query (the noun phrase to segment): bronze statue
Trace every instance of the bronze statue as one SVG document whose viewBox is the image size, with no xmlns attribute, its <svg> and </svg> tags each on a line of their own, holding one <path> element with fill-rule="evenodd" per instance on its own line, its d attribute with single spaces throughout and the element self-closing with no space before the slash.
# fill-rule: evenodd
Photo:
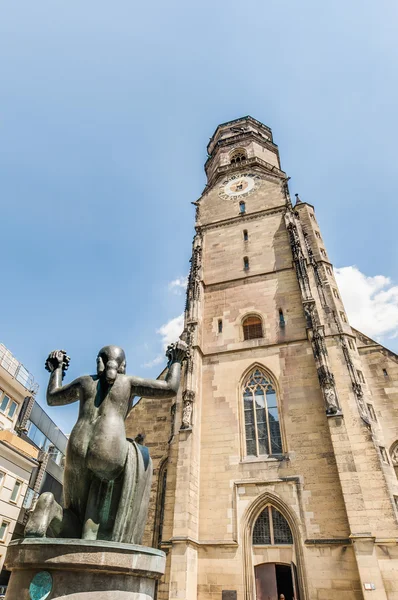
<svg viewBox="0 0 398 600">
<path fill-rule="evenodd" d="M 79 417 L 70 435 L 66 455 L 64 478 L 64 509 L 57 503 L 51 493 L 42 494 L 29 518 L 25 530 L 26 537 L 43 537 L 48 534 L 53 537 L 112 540 L 111 541 L 140 544 L 146 521 L 152 475 L 152 464 L 147 448 L 126 437 L 124 421 L 132 407 L 132 401 L 135 396 L 155 398 L 170 398 L 178 392 L 181 374 L 181 364 L 187 353 L 186 343 L 181 340 L 167 348 L 168 370 L 165 380 L 148 380 L 126 375 L 126 361 L 124 351 L 116 346 L 106 346 L 99 351 L 97 359 L 97 375 L 83 376 L 62 387 L 62 380 L 70 360 L 65 351 L 53 351 L 46 360 L 46 368 L 51 372 L 47 392 L 47 401 L 50 406 L 65 405 L 80 400 Z"/>
</svg>

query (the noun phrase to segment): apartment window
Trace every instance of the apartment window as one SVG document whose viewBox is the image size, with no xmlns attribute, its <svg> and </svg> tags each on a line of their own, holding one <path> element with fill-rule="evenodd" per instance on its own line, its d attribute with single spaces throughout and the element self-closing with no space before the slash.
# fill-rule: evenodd
<svg viewBox="0 0 398 600">
<path fill-rule="evenodd" d="M 223 324 L 222 319 L 219 319 L 218 322 L 218 333 L 222 333 L 223 328 Z"/>
<path fill-rule="evenodd" d="M 384 377 L 388 377 L 388 373 L 386 369 L 383 368 L 383 373 Z"/>
<path fill-rule="evenodd" d="M 243 232 L 243 237 L 244 241 L 248 241 L 249 237 L 248 236 L 248 232 L 249 231 L 245 230 Z"/>
<path fill-rule="evenodd" d="M 10 523 L 9 522 L 5 520 L 1 520 L 0 523 L 0 542 L 4 542 L 6 538 L 8 531 L 9 525 Z"/>
<path fill-rule="evenodd" d="M 344 312 L 340 312 L 340 316 L 343 322 L 347 323 L 347 320 Z"/>
<path fill-rule="evenodd" d="M 348 338 L 348 343 L 351 350 L 355 350 L 355 346 L 353 341 L 351 340 L 353 339 Z"/>
<path fill-rule="evenodd" d="M 239 209 L 241 214 L 244 214 L 246 210 L 245 203 L 244 201 L 240 201 L 239 205 Z"/>
<path fill-rule="evenodd" d="M 321 236 L 319 232 L 317 231 L 315 231 L 315 234 L 318 239 L 321 239 Z"/>
<path fill-rule="evenodd" d="M 32 441 L 38 448 L 43 449 L 44 446 L 47 438 L 46 437 L 36 425 L 29 421 L 29 425 L 28 436 Z"/>
<path fill-rule="evenodd" d="M 280 454 L 282 453 L 282 445 L 276 392 L 272 383 L 268 377 L 259 369 L 255 368 L 249 375 L 243 387 L 244 419 L 245 423 L 246 452 L 248 456 L 254 456 Z"/>
<path fill-rule="evenodd" d="M 365 383 L 365 379 L 362 372 L 363 371 L 357 370 L 357 374 L 359 379 L 361 383 Z"/>
<path fill-rule="evenodd" d="M 339 299 L 339 296 L 337 290 L 333 288 L 333 294 L 336 299 Z"/>
<path fill-rule="evenodd" d="M 22 482 L 18 480 L 16 480 L 11 494 L 10 501 L 10 502 L 17 503 L 22 486 Z"/>
<path fill-rule="evenodd" d="M 245 318 L 242 325 L 243 327 L 244 340 L 248 340 L 252 339 L 263 338 L 262 323 L 261 319 L 257 316 L 250 316 Z"/>
<path fill-rule="evenodd" d="M 285 327 L 285 321 L 283 311 L 282 309 L 279 309 L 279 323 L 280 327 Z"/>
<path fill-rule="evenodd" d="M 367 404 L 368 411 L 370 416 L 373 421 L 377 421 L 376 415 L 373 406 L 371 404 Z"/>
<path fill-rule="evenodd" d="M 249 270 L 249 261 L 248 257 L 244 257 L 243 260 L 244 266 L 244 270 Z"/>
<path fill-rule="evenodd" d="M 51 445 L 48 450 L 49 456 L 57 465 L 61 465 L 63 457 L 63 455 L 60 450 L 58 450 L 55 446 Z"/>
<path fill-rule="evenodd" d="M 379 448 L 382 459 L 384 463 L 389 464 L 388 456 L 385 448 L 380 446 Z"/>
<path fill-rule="evenodd" d="M 4 395 L 0 404 L 0 412 L 1 412 L 11 419 L 14 417 L 17 407 L 18 406 L 16 402 L 11 399 L 10 397 L 5 394 Z"/>
<path fill-rule="evenodd" d="M 253 529 L 253 545 L 293 545 L 293 537 L 289 526 L 285 518 L 278 510 L 268 505 L 262 512 L 257 519 Z"/>
</svg>

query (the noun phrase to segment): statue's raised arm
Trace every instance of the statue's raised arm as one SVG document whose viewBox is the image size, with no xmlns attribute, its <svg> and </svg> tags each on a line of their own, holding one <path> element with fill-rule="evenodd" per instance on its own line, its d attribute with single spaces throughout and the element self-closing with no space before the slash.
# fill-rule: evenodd
<svg viewBox="0 0 398 600">
<path fill-rule="evenodd" d="M 137 396 L 155 398 L 170 398 L 177 394 L 179 387 L 181 375 L 181 364 L 187 356 L 188 350 L 186 343 L 180 339 L 175 343 L 167 347 L 166 355 L 169 360 L 167 365 L 168 371 L 164 380 L 155 380 L 145 379 L 133 376 L 130 377 L 132 388 L 132 394 Z"/>
<path fill-rule="evenodd" d="M 70 358 L 64 350 L 56 350 L 50 353 L 45 363 L 45 367 L 50 373 L 49 383 L 47 389 L 47 403 L 51 406 L 57 406 L 69 404 L 79 400 L 80 396 L 81 382 L 81 377 L 62 387 L 62 381 L 70 362 Z"/>
</svg>

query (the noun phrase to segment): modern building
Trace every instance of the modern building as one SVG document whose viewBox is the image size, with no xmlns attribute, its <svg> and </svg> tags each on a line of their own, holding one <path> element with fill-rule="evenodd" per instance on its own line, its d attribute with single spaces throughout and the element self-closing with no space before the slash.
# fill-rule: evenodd
<svg viewBox="0 0 398 600">
<path fill-rule="evenodd" d="M 22 537 L 29 512 L 41 492 L 51 491 L 58 502 L 62 505 L 64 459 L 66 450 L 67 438 L 35 400 L 38 387 L 33 377 L 5 346 L 0 343 L 0 595 L 7 585 L 10 574 L 3 567 L 7 547 L 11 539 Z"/>
<path fill-rule="evenodd" d="M 140 399 L 127 420 L 127 436 L 144 435 L 154 461 L 155 475 L 144 543 L 158 546 L 167 552 L 167 572 L 158 587 L 157 600 L 277 600 L 282 593 L 287 600 L 398 600 L 398 356 L 350 326 L 313 206 L 297 198 L 292 202 L 271 129 L 249 116 L 218 126 L 207 147 L 206 186 L 196 205 L 195 229 L 186 304 L 184 334 L 191 352 L 185 367 L 181 389 L 175 401 Z"/>
<path fill-rule="evenodd" d="M 63 504 L 63 480 L 64 464 L 67 442 L 67 437 L 52 420 L 33 397 L 27 398 L 19 416 L 18 427 L 21 438 L 35 447 L 38 452 L 38 466 L 33 470 L 26 498 L 18 520 L 15 537 L 22 537 L 24 527 L 28 516 L 27 511 L 31 509 L 38 496 L 43 492 L 52 492 L 58 503 Z"/>
<path fill-rule="evenodd" d="M 36 387 L 32 376 L 4 345 L 0 343 L 0 572 L 3 565 L 7 547 L 13 535 L 33 471 L 38 468 L 38 450 L 29 443 L 19 437 L 16 430 L 20 411 L 27 398 L 33 398 L 36 391 Z M 4 583 L 0 577 L 0 588 Z"/>
</svg>

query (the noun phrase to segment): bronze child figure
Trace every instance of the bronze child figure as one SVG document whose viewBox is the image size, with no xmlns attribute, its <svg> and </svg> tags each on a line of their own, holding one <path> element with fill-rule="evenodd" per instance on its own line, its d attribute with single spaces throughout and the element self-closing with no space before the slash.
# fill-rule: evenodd
<svg viewBox="0 0 398 600">
<path fill-rule="evenodd" d="M 89 540 L 102 539 L 120 542 L 140 544 L 146 521 L 152 475 L 152 463 L 147 449 L 134 441 L 126 438 L 125 420 L 132 407 L 132 401 L 135 396 L 155 398 L 170 398 L 178 392 L 181 374 L 181 364 L 187 354 L 187 345 L 181 340 L 167 348 L 168 372 L 164 380 L 149 380 L 127 375 L 125 353 L 118 346 L 106 346 L 99 351 L 97 358 L 97 374 L 81 377 L 62 387 L 62 380 L 70 360 L 65 351 L 53 351 L 46 360 L 46 368 L 51 372 L 47 392 L 47 401 L 50 406 L 66 405 L 80 400 L 78 419 L 70 435 L 66 456 L 64 478 L 64 509 L 57 503 L 51 493 L 41 494 L 24 530 L 27 537 L 43 537 L 49 534 L 53 537 L 78 538 Z"/>
</svg>

